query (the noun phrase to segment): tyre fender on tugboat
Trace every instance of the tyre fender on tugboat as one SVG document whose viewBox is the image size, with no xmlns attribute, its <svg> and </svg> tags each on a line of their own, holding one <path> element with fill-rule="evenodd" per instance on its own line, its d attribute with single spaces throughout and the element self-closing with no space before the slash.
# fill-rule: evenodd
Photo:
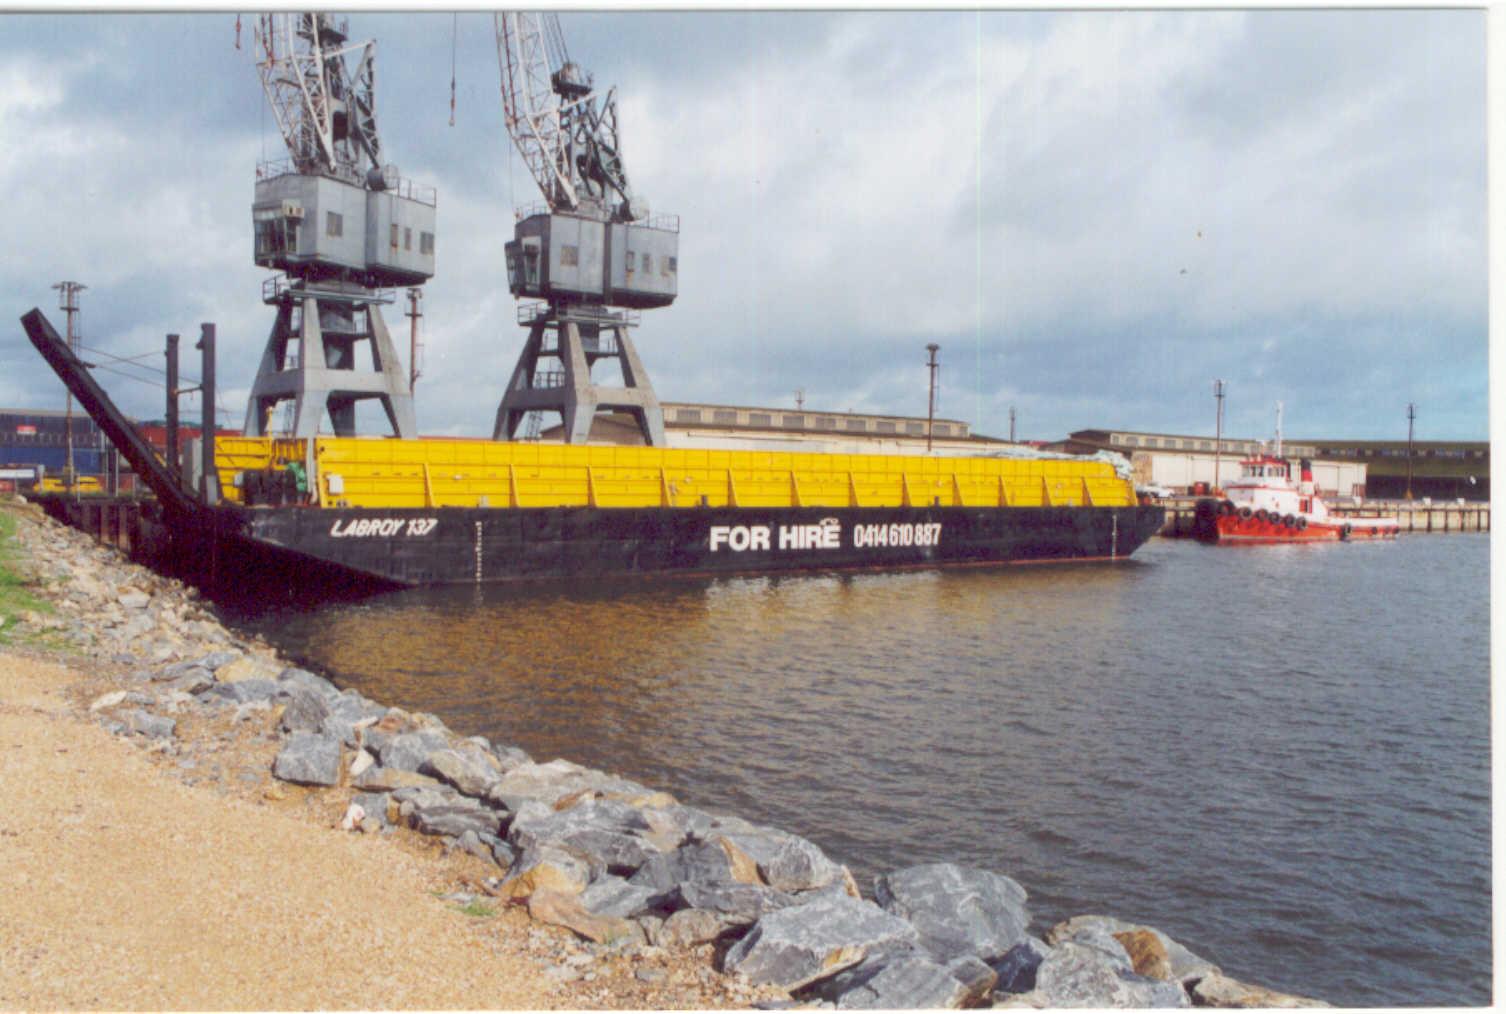
<svg viewBox="0 0 1506 1014">
<path fill-rule="evenodd" d="M 1295 529 L 1296 525 L 1296 519 L 1294 515 L 1288 514 L 1281 518 L 1282 525 L 1289 529 Z"/>
<path fill-rule="evenodd" d="M 1263 508 L 1255 510 L 1254 517 L 1258 520 L 1263 522 L 1270 519 L 1270 514 Z"/>
<path fill-rule="evenodd" d="M 1301 517 L 1297 517 L 1295 526 L 1298 531 L 1303 531 L 1309 526 L 1306 517 Z"/>
<path fill-rule="evenodd" d="M 1243 506 L 1239 508 L 1238 513 L 1241 518 L 1248 520 L 1252 515 L 1251 509 L 1247 506 Z"/>
<path fill-rule="evenodd" d="M 1230 500 L 1225 499 L 1219 503 L 1219 514 L 1223 516 L 1233 515 L 1236 511 L 1235 504 Z"/>
</svg>

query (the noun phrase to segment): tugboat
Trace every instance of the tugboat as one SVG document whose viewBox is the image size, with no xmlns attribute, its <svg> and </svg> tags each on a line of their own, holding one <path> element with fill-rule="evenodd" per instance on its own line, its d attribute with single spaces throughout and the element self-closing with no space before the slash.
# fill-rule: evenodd
<svg viewBox="0 0 1506 1014">
<path fill-rule="evenodd" d="M 1395 539 L 1400 528 L 1396 517 L 1349 518 L 1333 515 L 1316 491 L 1310 459 L 1300 459 L 1300 483 L 1291 482 L 1289 461 L 1282 457 L 1279 406 L 1275 454 L 1259 454 L 1241 461 L 1241 477 L 1224 484 L 1225 500 L 1203 499 L 1196 504 L 1194 529 L 1198 537 L 1207 542 L 1262 543 Z"/>
<path fill-rule="evenodd" d="M 1196 504 L 1195 525 L 1198 537 L 1210 542 L 1257 543 L 1366 540 L 1395 538 L 1400 533 L 1397 517 L 1347 518 L 1331 514 L 1314 487 L 1310 461 L 1302 458 L 1300 484 L 1291 483 L 1289 461 L 1270 455 L 1258 455 L 1241 462 L 1242 476 L 1225 484 L 1226 500 L 1202 499 Z"/>
</svg>

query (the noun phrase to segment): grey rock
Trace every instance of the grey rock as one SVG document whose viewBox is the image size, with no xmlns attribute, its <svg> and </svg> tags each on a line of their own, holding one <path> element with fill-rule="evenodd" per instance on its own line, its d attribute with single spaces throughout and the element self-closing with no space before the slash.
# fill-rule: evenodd
<svg viewBox="0 0 1506 1014">
<path fill-rule="evenodd" d="M 383 827 L 388 826 L 387 809 L 390 797 L 387 793 L 377 792 L 360 793 L 353 796 L 351 802 L 360 806 L 368 818 L 377 820 Z"/>
<path fill-rule="evenodd" d="M 302 687 L 317 694 L 328 704 L 332 704 L 335 698 L 339 698 L 342 694 L 330 681 L 307 670 L 296 667 L 290 667 L 282 670 L 277 677 L 279 682 Z"/>
<path fill-rule="evenodd" d="M 729 924 L 746 925 L 755 922 L 765 914 L 796 904 L 796 899 L 785 893 L 763 885 L 691 881 L 679 885 L 679 896 L 687 907 L 715 912 L 724 917 Z"/>
<path fill-rule="evenodd" d="M 877 877 L 874 882 L 874 898 L 883 909 L 909 921 L 919 932 L 922 946 L 942 964 L 962 955 L 973 955 L 985 961 L 996 960 L 1025 939 L 1030 919 L 1026 904 L 1026 893 L 1018 883 L 1003 875 L 946 863 L 917 865 Z"/>
<path fill-rule="evenodd" d="M 416 776 L 428 783 L 420 786 L 403 786 L 391 790 L 391 795 L 394 800 L 409 807 L 409 813 L 415 807 L 446 806 L 455 805 L 477 809 L 481 804 L 461 796 L 453 788 L 423 776 Z"/>
<path fill-rule="evenodd" d="M 125 622 L 118 630 L 119 639 L 123 642 L 129 642 L 153 630 L 156 625 L 151 616 L 146 613 L 137 613 Z M 135 664 L 133 660 L 124 664 Z"/>
<path fill-rule="evenodd" d="M 769 828 L 756 828 L 749 830 L 728 829 L 721 832 L 731 843 L 754 860 L 764 881 L 777 890 L 795 892 L 817 889 L 842 880 L 842 867 L 831 860 L 814 844 L 799 836 Z"/>
<path fill-rule="evenodd" d="M 502 822 L 499 813 L 485 808 L 451 804 L 417 808 L 413 812 L 413 826 L 422 833 L 428 835 L 446 835 L 458 837 L 469 831 L 496 837 Z"/>
<path fill-rule="evenodd" d="M 1179 984 L 1143 978 L 1131 971 L 1128 957 L 1121 948 L 1119 961 L 1099 942 L 1086 942 L 1080 937 L 1057 944 L 1036 969 L 1036 985 L 1033 996 L 1047 1007 L 1137 1008 L 1190 1006 L 1190 1000 Z M 1103 934 L 1111 943 L 1113 937 Z"/>
<path fill-rule="evenodd" d="M 965 987 L 965 995 L 962 1005 L 968 1007 L 981 1006 L 997 986 L 998 976 L 994 969 L 980 959 L 970 954 L 953 960 L 944 966 L 947 972 Z"/>
<path fill-rule="evenodd" d="M 757 984 L 774 984 L 792 990 L 837 973 L 874 954 L 918 942 L 918 933 L 908 922 L 886 912 L 870 902 L 829 895 L 807 903 L 771 912 L 758 920 L 748 934 L 727 952 L 724 962 L 725 971 L 740 972 Z"/>
<path fill-rule="evenodd" d="M 197 660 L 197 664 L 213 673 L 224 666 L 242 657 L 240 651 L 216 651 Z"/>
<path fill-rule="evenodd" d="M 492 861 L 493 857 L 489 846 L 483 839 L 483 835 L 473 829 L 467 828 L 456 840 L 456 847 L 486 861 Z M 495 841 L 500 840 L 490 834 L 484 836 Z"/>
<path fill-rule="evenodd" d="M 433 776 L 450 784 L 465 795 L 480 798 L 486 796 L 488 790 L 500 777 L 500 773 L 477 758 L 452 749 L 439 749 L 428 754 L 419 766 L 419 772 Z"/>
<path fill-rule="evenodd" d="M 508 833 L 508 840 L 519 849 L 546 843 L 566 846 L 593 857 L 608 871 L 621 875 L 632 874 L 651 859 L 661 855 L 661 851 L 644 836 L 651 831 L 651 825 L 642 812 L 627 804 L 611 800 L 591 798 L 578 803 L 562 811 L 556 811 L 539 800 L 526 800 L 514 815 Z"/>
<path fill-rule="evenodd" d="M 517 859 L 517 852 L 504 840 L 499 838 L 491 844 L 492 857 L 496 864 L 505 870 L 512 868 Z"/>
<path fill-rule="evenodd" d="M 522 896 L 523 886 L 529 879 L 528 875 L 540 867 L 549 867 L 552 875 L 546 878 L 550 890 L 561 889 L 561 883 L 571 884 L 566 893 L 580 894 L 594 880 L 592 866 L 586 859 L 566 849 L 545 845 L 522 850 L 509 868 L 503 886 L 504 896 L 514 898 Z M 529 886 L 525 889 L 531 893 L 533 888 Z"/>
<path fill-rule="evenodd" d="M 164 683 L 167 687 L 176 691 L 197 695 L 215 685 L 213 675 L 209 670 L 197 665 L 192 665 L 183 670 L 171 680 Z"/>
<path fill-rule="evenodd" d="M 621 877 L 609 873 L 594 880 L 579 897 L 582 905 L 593 914 L 621 918 L 637 918 L 644 915 L 665 911 L 674 898 L 674 892 L 662 892 L 646 886 L 632 884 Z"/>
<path fill-rule="evenodd" d="M 155 715 L 140 709 L 133 709 L 120 713 L 119 717 L 130 732 L 154 739 L 169 739 L 175 735 L 176 721 L 165 717 Z"/>
<path fill-rule="evenodd" d="M 702 909 L 688 908 L 670 914 L 657 930 L 654 939 L 656 944 L 661 947 L 688 948 L 716 940 L 737 925 L 721 913 Z"/>
<path fill-rule="evenodd" d="M 430 788 L 443 784 L 428 776 L 417 773 L 379 767 L 367 767 L 355 777 L 352 783 L 359 788 L 377 791 L 394 791 L 411 788 Z M 329 735 L 326 724 L 324 734 Z"/>
<path fill-rule="evenodd" d="M 658 794 L 640 784 L 562 760 L 554 760 L 544 764 L 524 763 L 511 768 L 492 789 L 493 794 L 537 799 L 552 804 L 565 797 L 586 790 L 593 790 L 621 800 L 650 799 Z"/>
<path fill-rule="evenodd" d="M 662 890 L 669 890 L 690 882 L 723 884 L 736 883 L 731 858 L 721 846 L 711 842 L 684 845 L 668 853 L 660 854 L 649 859 L 630 878 L 629 882 Z"/>
<path fill-rule="evenodd" d="M 216 683 L 203 692 L 202 696 L 219 698 L 241 704 L 257 701 L 271 701 L 288 693 L 287 689 L 273 679 L 251 678 L 228 683 Z"/>
<path fill-rule="evenodd" d="M 1214 972 L 1194 981 L 1188 989 L 1194 1006 L 1226 1008 L 1298 1008 L 1329 1007 L 1325 1001 L 1282 993 L 1243 983 Z"/>
<path fill-rule="evenodd" d="M 273 775 L 282 780 L 300 784 L 330 786 L 339 784 L 341 749 L 339 741 L 316 733 L 298 732 L 292 735 L 274 760 Z"/>
<path fill-rule="evenodd" d="M 818 983 L 806 991 L 809 995 L 833 1002 L 838 1009 L 933 1009 L 961 1007 L 972 995 L 967 986 L 922 951 L 907 951 L 898 953 L 880 955 Z"/>
<path fill-rule="evenodd" d="M 712 836 L 711 831 L 714 819 L 710 814 L 696 808 L 677 803 L 671 806 L 646 808 L 643 811 L 645 817 L 658 832 L 674 832 L 682 841 L 693 838 L 700 841 L 708 840 Z"/>
<path fill-rule="evenodd" d="M 378 755 L 384 767 L 421 773 L 421 767 L 430 754 L 448 747 L 447 739 L 440 733 L 426 730 L 394 736 L 378 747 Z"/>
<path fill-rule="evenodd" d="M 129 588 L 119 594 L 117 600 L 125 609 L 137 610 L 145 609 L 151 602 L 150 596 L 138 590 Z"/>
<path fill-rule="evenodd" d="M 284 732 L 304 731 L 309 732 L 321 731 L 323 724 L 329 713 L 327 705 L 317 693 L 302 687 L 294 686 L 291 691 L 291 697 L 282 714 L 279 725 Z"/>
<path fill-rule="evenodd" d="M 532 758 L 520 748 L 514 746 L 494 745 L 490 748 L 493 755 L 497 760 L 503 773 L 507 773 L 523 765 L 533 763 Z"/>
<path fill-rule="evenodd" d="M 1013 947 L 1001 957 L 990 963 L 999 978 L 995 989 L 1002 993 L 1027 993 L 1035 988 L 1037 968 L 1050 952 L 1050 947 L 1037 938 L 1028 936 L 1023 941 Z"/>
<path fill-rule="evenodd" d="M 310 681 L 319 679 L 309 674 L 309 680 L 300 679 L 283 681 L 292 686 L 304 686 L 319 694 L 328 708 L 328 713 L 321 726 L 321 731 L 339 738 L 343 742 L 353 747 L 362 744 L 363 740 L 358 735 L 358 731 L 380 719 L 385 712 L 384 708 L 357 695 L 336 693 L 332 696 L 322 691 Z M 376 753 L 375 747 L 369 738 L 364 741 L 367 748 Z"/>
<path fill-rule="evenodd" d="M 204 669 L 197 661 L 183 661 L 166 666 L 156 671 L 152 677 L 153 681 L 167 681 L 179 678 L 193 669 Z"/>
<path fill-rule="evenodd" d="M 1221 971 L 1217 965 L 1191 951 L 1156 928 L 1128 922 L 1107 916 L 1089 914 L 1074 917 L 1056 925 L 1047 933 L 1045 939 L 1049 945 L 1074 938 L 1085 931 L 1101 931 L 1108 935 L 1145 930 L 1154 933 L 1165 948 L 1170 969 L 1170 978 L 1185 983 L 1209 974 L 1215 974 Z"/>
</svg>

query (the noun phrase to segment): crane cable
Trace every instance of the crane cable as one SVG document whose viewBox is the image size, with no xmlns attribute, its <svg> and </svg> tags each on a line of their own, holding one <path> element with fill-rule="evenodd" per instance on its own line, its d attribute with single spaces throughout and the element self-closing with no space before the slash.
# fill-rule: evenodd
<svg viewBox="0 0 1506 1014">
<path fill-rule="evenodd" d="M 455 124 L 456 96 L 456 49 L 458 33 L 458 12 L 452 15 L 452 67 L 449 126 L 454 128 Z"/>
</svg>

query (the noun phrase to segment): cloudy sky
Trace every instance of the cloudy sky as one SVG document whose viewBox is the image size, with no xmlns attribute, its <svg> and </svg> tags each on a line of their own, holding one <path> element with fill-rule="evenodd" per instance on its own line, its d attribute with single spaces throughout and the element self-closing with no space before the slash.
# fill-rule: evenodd
<svg viewBox="0 0 1506 1014">
<path fill-rule="evenodd" d="M 1420 439 L 1487 437 L 1486 14 L 1482 11 L 560 13 L 571 56 L 618 89 L 627 171 L 654 210 L 682 216 L 679 301 L 644 315 L 638 345 L 662 399 L 792 406 L 801 388 L 808 408 L 925 414 L 927 341 L 942 345 L 941 413 L 1004 436 L 1013 405 L 1021 438 L 1056 439 L 1075 429 L 1104 426 L 1212 434 L 1214 377 L 1227 381 L 1226 433 L 1266 436 L 1280 399 L 1289 435 L 1404 438 L 1406 403 L 1417 403 Z M 201 320 L 219 325 L 222 424 L 237 426 L 273 314 L 259 299 L 264 272 L 250 262 L 253 167 L 284 150 L 251 60 L 251 14 L 236 50 L 234 13 L 184 15 L 0 15 L 0 186 L 10 199 L 0 262 L 0 310 L 14 318 L 40 304 L 62 329 L 53 282 L 83 281 L 81 329 L 96 362 L 139 356 L 156 369 L 166 331 L 196 338 Z M 515 207 L 538 198 L 503 129 L 492 21 L 488 14 L 353 14 L 352 35 L 378 39 L 378 117 L 388 158 L 439 191 L 438 274 L 426 288 L 426 359 L 417 412 L 422 432 L 485 435 L 523 339 L 502 267 Z M 0 342 L 0 406 L 60 407 L 63 391 L 15 326 Z M 162 393 L 140 369 L 99 375 L 130 414 L 160 417 Z M 456 124 L 448 125 L 453 43 L 458 93 Z M 398 306 L 388 326 L 407 334 Z"/>
</svg>

